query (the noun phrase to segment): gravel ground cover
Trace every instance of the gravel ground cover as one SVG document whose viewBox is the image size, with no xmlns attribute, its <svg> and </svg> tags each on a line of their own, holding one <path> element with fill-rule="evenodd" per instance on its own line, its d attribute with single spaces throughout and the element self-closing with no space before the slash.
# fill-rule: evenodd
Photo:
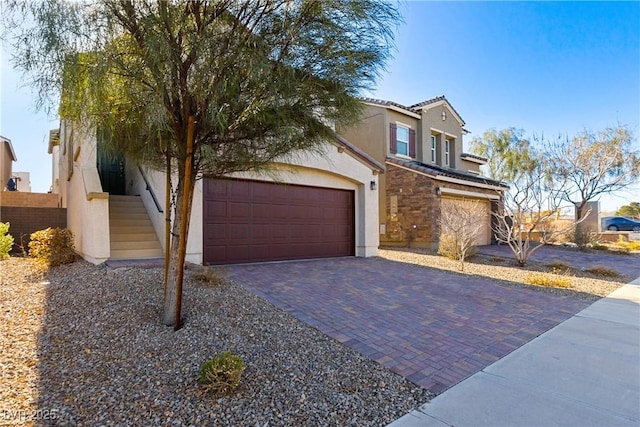
<svg viewBox="0 0 640 427">
<path fill-rule="evenodd" d="M 498 280 L 505 285 L 534 287 L 542 291 L 560 295 L 573 295 L 585 299 L 595 301 L 607 295 L 624 284 L 634 279 L 624 276 L 613 278 L 603 278 L 574 268 L 564 269 L 556 269 L 556 273 L 568 278 L 571 282 L 571 287 L 565 288 L 544 287 L 526 284 L 526 280 L 532 273 L 543 272 L 551 274 L 554 269 L 547 263 L 531 261 L 524 267 L 518 267 L 512 258 L 501 257 L 478 254 L 466 261 L 464 271 L 459 270 L 459 262 L 434 254 L 430 251 L 418 249 L 387 248 L 379 250 L 379 255 L 386 259 L 414 264 L 429 268 L 452 271 L 457 273 L 492 278 Z M 629 257 L 631 262 L 639 258 Z"/>
<path fill-rule="evenodd" d="M 385 425 L 432 398 L 428 392 L 308 326 L 231 282 L 216 287 L 194 281 L 187 275 L 183 302 L 185 326 L 176 332 L 160 323 L 162 269 L 123 268 L 112 270 L 80 261 L 43 272 L 30 259 L 13 258 L 0 262 L 0 425 L 149 425 L 312 426 Z M 216 397 L 202 391 L 197 385 L 197 373 L 202 362 L 225 350 L 230 350 L 244 358 L 246 368 L 239 389 L 232 396 Z"/>
</svg>

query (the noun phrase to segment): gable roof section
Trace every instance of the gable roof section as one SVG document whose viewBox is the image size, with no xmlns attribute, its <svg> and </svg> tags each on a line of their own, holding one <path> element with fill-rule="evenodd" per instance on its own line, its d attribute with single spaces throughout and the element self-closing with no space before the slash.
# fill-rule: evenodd
<svg viewBox="0 0 640 427">
<path fill-rule="evenodd" d="M 408 108 L 415 111 L 419 111 L 423 108 L 432 104 L 441 104 L 446 103 L 446 104 L 456 116 L 459 122 L 464 126 L 466 124 L 460 115 L 446 98 L 444 95 L 441 95 L 421 102 L 410 106 Z"/>
<path fill-rule="evenodd" d="M 436 179 L 439 177 L 447 177 L 468 182 L 469 185 L 476 186 L 480 185 L 494 187 L 505 190 L 509 188 L 507 184 L 503 182 L 457 170 L 445 168 L 435 165 L 430 165 L 412 160 L 404 160 L 392 157 L 387 157 L 386 163 L 394 165 L 420 173 L 430 176 Z"/>
<path fill-rule="evenodd" d="M 12 161 L 17 161 L 17 158 L 10 139 L 7 138 L 0 135 L 0 143 L 4 143 L 8 145 L 9 151 L 12 158 Z"/>
<path fill-rule="evenodd" d="M 358 160 L 367 165 L 373 169 L 379 172 L 383 172 L 386 170 L 385 166 L 348 141 L 340 135 L 336 135 L 336 145 L 345 149 L 354 157 Z"/>
<path fill-rule="evenodd" d="M 464 127 L 465 122 L 457 111 L 446 98 L 444 95 L 441 95 L 410 106 L 406 106 L 392 101 L 383 100 L 372 98 L 361 98 L 361 102 L 387 107 L 412 116 L 412 117 L 421 118 L 414 115 L 419 115 L 422 109 L 433 104 L 446 104 L 456 117 L 456 118 Z"/>
<path fill-rule="evenodd" d="M 420 119 L 422 117 L 417 112 L 413 111 L 408 107 L 395 102 L 370 98 L 361 98 L 361 101 L 367 104 L 371 104 L 386 107 L 393 110 L 398 111 L 409 116 Z"/>
</svg>

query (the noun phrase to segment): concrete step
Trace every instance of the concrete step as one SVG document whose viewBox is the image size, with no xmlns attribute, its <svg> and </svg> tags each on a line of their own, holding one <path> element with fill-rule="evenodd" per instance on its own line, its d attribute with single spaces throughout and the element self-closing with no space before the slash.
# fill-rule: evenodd
<svg viewBox="0 0 640 427">
<path fill-rule="evenodd" d="M 155 258 L 162 257 L 165 255 L 161 249 L 122 249 L 116 250 L 112 249 L 110 253 L 110 259 L 132 259 Z"/>
<path fill-rule="evenodd" d="M 163 250 L 158 240 L 157 240 L 135 241 L 111 241 L 111 250 L 138 249 L 158 249 Z"/>
<path fill-rule="evenodd" d="M 164 254 L 160 243 L 140 197 L 141 196 L 110 196 L 109 200 L 110 234 L 111 246 L 110 259 L 137 259 L 162 257 Z"/>
<path fill-rule="evenodd" d="M 110 238 L 110 242 L 131 241 L 142 241 L 157 240 L 156 234 L 152 232 L 142 233 L 131 232 L 117 233 L 112 229 L 111 231 Z"/>
<path fill-rule="evenodd" d="M 114 212 L 110 212 L 110 218 L 114 220 L 122 220 L 120 219 L 128 220 L 126 219 L 135 220 L 142 220 L 149 221 L 148 215 L 145 211 L 141 212 L 135 211 L 136 212 L 130 211 L 116 211 Z"/>
<path fill-rule="evenodd" d="M 112 228 L 127 227 L 137 227 L 152 226 L 152 224 L 148 218 L 116 218 L 110 217 L 110 225 Z"/>
<path fill-rule="evenodd" d="M 144 234 L 153 233 L 155 234 L 155 230 L 151 224 L 146 224 L 141 226 L 137 225 L 111 226 L 110 235 L 135 234 L 140 234 L 140 233 Z"/>
</svg>

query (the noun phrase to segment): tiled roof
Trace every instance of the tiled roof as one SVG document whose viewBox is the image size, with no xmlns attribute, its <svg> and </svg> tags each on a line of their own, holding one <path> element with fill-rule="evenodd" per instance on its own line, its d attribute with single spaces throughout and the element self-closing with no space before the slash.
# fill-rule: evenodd
<svg viewBox="0 0 640 427">
<path fill-rule="evenodd" d="M 353 155 L 371 166 L 381 172 L 385 172 L 385 166 L 348 141 L 340 135 L 336 135 L 336 141 L 338 145 L 343 147 L 350 151 Z"/>
<path fill-rule="evenodd" d="M 488 159 L 483 157 L 468 153 L 461 153 L 461 158 L 465 159 L 466 158 L 472 159 L 478 161 L 486 163 L 488 160 Z"/>
<path fill-rule="evenodd" d="M 451 108 L 454 112 L 460 119 L 464 126 L 465 123 L 461 116 L 453 106 L 446 98 L 444 95 L 441 95 L 421 102 L 413 105 L 409 106 L 409 109 L 416 111 L 421 109 L 422 107 L 441 101 L 445 101 Z"/>
<path fill-rule="evenodd" d="M 386 162 L 390 164 L 394 164 L 400 166 L 413 170 L 435 176 L 445 176 L 459 179 L 471 182 L 495 186 L 499 187 L 508 188 L 508 184 L 485 177 L 457 170 L 445 168 L 431 164 L 426 164 L 413 160 L 405 160 L 392 157 L 387 157 Z"/>
<path fill-rule="evenodd" d="M 464 126 L 465 122 L 457 111 L 446 98 L 444 95 L 442 95 L 421 102 L 410 106 L 406 106 L 392 101 L 383 100 L 372 98 L 360 98 L 364 102 L 384 106 L 394 106 L 413 113 L 419 112 L 422 107 L 441 101 L 445 101 L 451 108 L 461 121 Z"/>
<path fill-rule="evenodd" d="M 415 112 L 411 110 L 411 108 L 395 102 L 384 100 L 377 99 L 373 98 L 361 98 L 361 101 L 368 103 L 384 106 L 394 106 L 405 110 L 409 112 L 413 113 Z"/>
</svg>

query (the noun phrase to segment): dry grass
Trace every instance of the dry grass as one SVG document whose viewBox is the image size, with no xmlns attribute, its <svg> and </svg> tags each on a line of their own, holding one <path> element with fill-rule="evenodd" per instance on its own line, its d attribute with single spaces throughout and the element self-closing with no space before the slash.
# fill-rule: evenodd
<svg viewBox="0 0 640 427">
<path fill-rule="evenodd" d="M 201 283 L 213 286 L 219 286 L 224 284 L 227 282 L 227 278 L 228 272 L 226 268 L 222 267 L 200 266 L 195 266 L 191 273 L 191 277 L 195 280 Z"/>
<path fill-rule="evenodd" d="M 567 262 L 559 260 L 555 260 L 547 264 L 547 266 L 551 271 L 552 273 L 561 272 L 567 272 L 571 270 L 571 267 Z"/>
<path fill-rule="evenodd" d="M 526 283 L 539 286 L 562 288 L 570 288 L 572 285 L 571 280 L 569 277 L 562 275 L 545 273 L 539 272 L 531 273 L 525 280 Z"/>
<path fill-rule="evenodd" d="M 621 274 L 614 270 L 610 268 L 605 266 L 598 265 L 588 268 L 584 270 L 589 273 L 599 277 L 616 278 L 621 277 Z"/>
</svg>

